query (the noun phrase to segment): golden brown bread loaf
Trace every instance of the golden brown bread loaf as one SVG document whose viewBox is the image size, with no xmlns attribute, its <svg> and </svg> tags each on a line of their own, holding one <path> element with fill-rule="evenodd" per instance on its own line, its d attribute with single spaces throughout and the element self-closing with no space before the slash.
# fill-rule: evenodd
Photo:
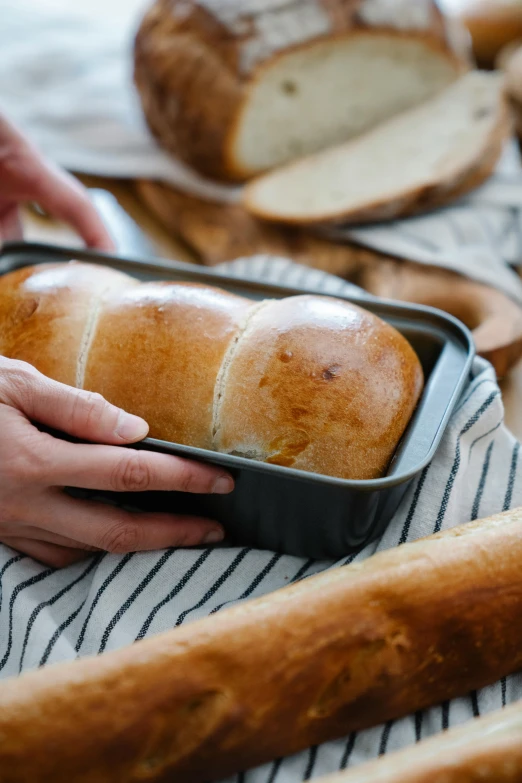
<svg viewBox="0 0 522 783">
<path fill-rule="evenodd" d="M 42 372 L 62 382 L 102 394 L 109 401 L 148 420 L 151 437 L 343 478 L 372 479 L 384 473 L 419 399 L 423 383 L 421 364 L 409 343 L 401 334 L 371 313 L 340 299 L 309 295 L 256 302 L 211 287 L 180 283 L 139 283 L 130 276 L 96 265 L 75 263 L 37 266 L 16 271 L 0 279 L 0 355 L 29 362 Z"/>
<path fill-rule="evenodd" d="M 163 146 L 203 174 L 222 180 L 244 180 L 256 173 L 358 135 L 391 116 L 425 100 L 452 82 L 465 67 L 462 40 L 432 0 L 300 0 L 155 0 L 142 21 L 135 43 L 135 80 L 149 127 Z"/>
<path fill-rule="evenodd" d="M 382 552 L 361 563 L 332 570 L 129 647 L 94 658 L 51 666 L 0 684 L 0 783 L 126 783 L 144 780 L 183 783 L 223 779 L 228 774 L 468 693 L 522 667 L 522 582 L 520 578 L 522 508 Z"/>
<path fill-rule="evenodd" d="M 317 783 L 480 783 L 519 783 L 522 779 L 522 702 L 518 703 L 435 736 L 416 745 L 345 772 L 317 779 Z"/>
</svg>

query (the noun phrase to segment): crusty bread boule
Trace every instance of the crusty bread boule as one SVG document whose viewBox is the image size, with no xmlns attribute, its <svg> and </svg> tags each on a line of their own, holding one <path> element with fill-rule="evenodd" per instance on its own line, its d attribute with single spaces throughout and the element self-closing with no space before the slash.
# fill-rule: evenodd
<svg viewBox="0 0 522 783">
<path fill-rule="evenodd" d="M 454 25 L 442 15 L 434 0 L 305 0 L 297 3 L 291 0 L 156 0 L 142 21 L 135 42 L 135 80 L 147 123 L 161 145 L 202 174 L 220 180 L 242 181 L 265 170 L 356 136 L 391 116 L 422 102 L 453 81 L 468 66 L 460 37 L 455 35 Z"/>
</svg>

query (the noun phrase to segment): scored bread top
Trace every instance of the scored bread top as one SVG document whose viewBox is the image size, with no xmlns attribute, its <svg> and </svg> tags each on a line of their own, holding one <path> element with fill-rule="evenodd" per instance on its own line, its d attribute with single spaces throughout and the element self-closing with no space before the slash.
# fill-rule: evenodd
<svg viewBox="0 0 522 783">
<path fill-rule="evenodd" d="M 151 435 L 167 440 L 208 449 L 213 449 L 214 391 L 217 377 L 229 345 L 238 335 L 242 323 L 251 306 L 250 301 L 213 288 L 190 284 L 150 283 L 112 293 L 102 301 L 86 367 L 84 388 L 99 392 L 115 404 L 145 418 L 151 425 Z"/>
<path fill-rule="evenodd" d="M 0 279 L 0 350 L 6 357 L 28 361 L 52 378 L 102 395 L 112 403 L 143 417 L 149 423 L 151 437 L 343 478 L 372 479 L 383 474 L 410 419 L 422 391 L 423 375 L 419 359 L 405 338 L 380 318 L 344 300 L 308 295 L 256 302 L 212 287 L 183 283 L 139 283 L 134 278 L 99 266 L 75 263 L 37 266 L 14 272 Z"/>
<path fill-rule="evenodd" d="M 368 312 L 350 303 L 317 296 L 304 295 L 265 303 L 253 313 L 237 345 L 225 379 L 216 444 L 219 451 L 231 452 L 275 464 L 332 475 L 342 470 L 343 475 L 361 479 L 376 478 L 383 474 L 412 413 L 411 403 L 420 395 L 421 383 L 418 361 L 411 347 L 398 332 Z M 252 401 L 246 410 L 238 400 Z"/>
<path fill-rule="evenodd" d="M 133 278 L 107 267 L 98 267 L 95 274 L 92 267 L 77 263 L 63 264 L 43 264 L 36 267 L 24 267 L 3 277 L 0 286 L 0 355 L 27 362 L 49 377 L 73 387 L 79 386 L 79 364 L 85 348 L 84 340 L 88 339 L 88 332 L 100 298 L 105 291 L 124 286 L 128 288 L 138 283 Z"/>
</svg>

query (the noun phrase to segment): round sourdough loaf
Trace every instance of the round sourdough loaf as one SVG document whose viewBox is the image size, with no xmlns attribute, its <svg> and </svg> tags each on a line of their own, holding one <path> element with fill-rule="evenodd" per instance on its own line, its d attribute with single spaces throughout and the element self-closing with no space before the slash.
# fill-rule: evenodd
<svg viewBox="0 0 522 783">
<path fill-rule="evenodd" d="M 202 173 L 216 179 L 240 181 L 269 168 L 342 142 L 417 104 L 444 88 L 465 68 L 465 45 L 452 23 L 443 17 L 433 0 L 209 0 L 156 0 L 142 21 L 135 42 L 135 80 L 150 129 L 164 147 Z"/>
<path fill-rule="evenodd" d="M 151 437 L 347 479 L 373 479 L 384 474 L 422 392 L 423 376 L 419 359 L 405 338 L 377 316 L 344 300 L 308 295 L 256 302 L 212 287 L 183 283 L 140 283 L 127 275 L 99 266 L 75 262 L 70 264 L 42 265 L 16 271 L 0 279 L 0 355 L 27 361 L 49 376 L 73 386 L 102 394 L 107 400 L 148 420 Z"/>
</svg>

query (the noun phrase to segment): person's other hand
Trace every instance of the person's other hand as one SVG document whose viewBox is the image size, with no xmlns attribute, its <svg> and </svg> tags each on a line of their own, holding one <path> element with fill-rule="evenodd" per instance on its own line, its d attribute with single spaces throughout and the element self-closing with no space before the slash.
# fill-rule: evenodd
<svg viewBox="0 0 522 783">
<path fill-rule="evenodd" d="M 99 215 L 87 196 L 87 192 L 78 181 L 46 160 L 19 131 L 0 115 L 0 243 L 22 239 L 22 227 L 19 212 L 19 206 L 29 202 L 35 202 L 52 217 L 68 224 L 78 233 L 88 247 L 109 252 L 114 250 L 114 244 Z"/>
<path fill-rule="evenodd" d="M 214 543 L 224 538 L 221 526 L 212 520 L 155 513 L 134 513 L 101 503 L 75 499 L 63 492 L 64 487 L 118 491 L 175 490 L 197 493 L 229 493 L 233 488 L 233 479 L 222 470 L 168 455 L 120 447 L 144 439 L 148 430 L 146 422 L 109 404 L 99 395 L 75 389 L 48 379 L 28 364 L 0 357 L 0 541 L 51 566 L 60 567 L 73 563 L 95 550 L 118 553 Z M 36 422 L 94 443 L 76 444 L 60 440 L 40 431 L 30 422 Z"/>
</svg>

